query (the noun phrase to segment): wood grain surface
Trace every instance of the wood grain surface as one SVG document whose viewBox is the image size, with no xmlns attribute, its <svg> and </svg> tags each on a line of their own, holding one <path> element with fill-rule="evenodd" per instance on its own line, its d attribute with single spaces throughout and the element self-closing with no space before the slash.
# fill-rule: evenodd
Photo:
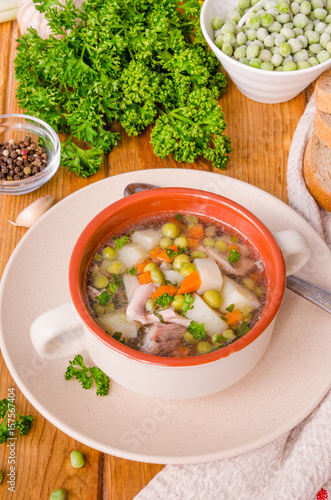
<svg viewBox="0 0 331 500">
<path fill-rule="evenodd" d="M 162 161 L 154 155 L 150 143 L 150 129 L 137 137 L 129 137 L 121 129 L 121 143 L 105 160 L 101 171 L 89 179 L 80 179 L 60 168 L 57 174 L 45 185 L 33 193 L 20 196 L 0 195 L 0 277 L 13 250 L 27 229 L 12 226 L 7 220 L 14 220 L 20 211 L 34 200 L 45 194 L 51 195 L 58 201 L 89 184 L 106 177 L 137 170 L 155 168 L 192 168 L 215 172 L 245 181 L 262 189 L 287 202 L 286 176 L 288 155 L 294 131 L 314 88 L 314 83 L 294 99 L 286 103 L 270 105 L 257 103 L 244 97 L 228 79 L 227 91 L 220 101 L 227 125 L 227 132 L 232 142 L 231 160 L 226 171 L 218 171 L 206 161 L 200 160 L 193 164 L 178 163 L 171 158 Z M 9 448 L 4 444 L 0 445 L 0 469 L 5 477 L 0 487 L 0 499 L 5 500 L 46 500 L 55 488 L 64 488 L 68 493 L 68 500 L 130 500 L 162 469 L 163 465 L 137 463 L 101 453 L 81 444 L 64 434 L 43 418 L 26 399 L 15 384 L 0 354 L 0 399 L 7 397 L 9 388 L 14 387 L 16 394 L 16 404 L 20 412 L 34 415 L 34 422 L 30 433 L 16 442 L 16 483 L 15 494 L 8 490 L 7 475 L 10 469 L 9 460 Z M 0 114 L 20 112 L 15 97 L 15 87 L 13 65 L 18 30 L 16 22 L 0 23 Z M 85 466 L 80 469 L 73 469 L 70 463 L 69 454 L 74 449 L 80 449 L 85 457 Z"/>
</svg>

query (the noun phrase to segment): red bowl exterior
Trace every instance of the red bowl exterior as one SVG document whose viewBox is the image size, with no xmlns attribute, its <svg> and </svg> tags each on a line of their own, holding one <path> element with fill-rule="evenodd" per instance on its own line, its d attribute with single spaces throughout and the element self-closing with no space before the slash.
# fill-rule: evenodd
<svg viewBox="0 0 331 500">
<path fill-rule="evenodd" d="M 111 349 L 122 355 L 143 363 L 154 365 L 182 367 L 187 366 L 196 366 L 218 360 L 243 349 L 257 338 L 273 320 L 281 304 L 284 293 L 286 281 L 286 272 L 283 256 L 274 237 L 267 227 L 255 216 L 242 206 L 222 196 L 207 192 L 188 188 L 160 188 L 133 194 L 112 204 L 99 213 L 85 228 L 78 239 L 72 253 L 69 266 L 69 286 L 71 298 L 75 308 L 85 325 L 100 341 Z M 209 218 L 227 226 L 246 237 L 253 246 L 257 248 L 264 261 L 268 283 L 268 290 L 266 303 L 261 317 L 255 326 L 244 336 L 228 346 L 208 354 L 183 358 L 169 358 L 141 353 L 122 344 L 115 340 L 99 327 L 87 310 L 84 298 L 84 288 L 88 266 L 96 250 L 102 242 L 111 235 L 120 232 L 127 226 L 138 220 L 169 211 L 174 211 L 179 213 L 188 212 L 204 218 Z"/>
</svg>

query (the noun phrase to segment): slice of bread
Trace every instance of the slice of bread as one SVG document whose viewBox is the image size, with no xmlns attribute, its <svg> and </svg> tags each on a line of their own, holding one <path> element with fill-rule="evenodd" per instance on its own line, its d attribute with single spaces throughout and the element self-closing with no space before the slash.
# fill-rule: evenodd
<svg viewBox="0 0 331 500">
<path fill-rule="evenodd" d="M 331 212 L 331 151 L 314 133 L 309 140 L 304 157 L 303 171 L 303 175 L 308 189 L 319 205 L 326 210 Z"/>
<path fill-rule="evenodd" d="M 322 111 L 327 113 L 331 113 L 331 69 L 324 72 L 318 79 L 316 83 L 315 92 L 315 104 L 316 108 Z"/>
<path fill-rule="evenodd" d="M 315 114 L 313 125 L 314 131 L 320 140 L 327 146 L 331 149 L 331 114 L 323 112 L 324 111 L 317 110 Z M 330 98 L 331 100 L 331 93 Z"/>
</svg>

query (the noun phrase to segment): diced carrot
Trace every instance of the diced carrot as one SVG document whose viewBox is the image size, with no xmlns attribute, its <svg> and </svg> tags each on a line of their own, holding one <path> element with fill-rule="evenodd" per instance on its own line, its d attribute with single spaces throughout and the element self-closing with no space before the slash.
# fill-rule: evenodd
<svg viewBox="0 0 331 500">
<path fill-rule="evenodd" d="M 190 356 L 191 352 L 189 347 L 182 345 L 184 344 L 179 344 L 176 349 L 172 352 L 171 357 L 186 357 Z"/>
<path fill-rule="evenodd" d="M 169 223 L 173 223 L 179 226 L 180 228 L 181 226 L 180 220 L 179 222 L 174 216 L 173 218 L 172 218 L 167 222 Z"/>
<path fill-rule="evenodd" d="M 157 288 L 157 290 L 150 296 L 153 298 L 157 298 L 166 293 L 169 295 L 176 295 L 178 290 L 178 288 L 172 285 L 161 285 L 161 286 Z"/>
<path fill-rule="evenodd" d="M 258 270 L 257 270 L 253 272 L 249 275 L 249 278 L 253 280 L 255 282 L 257 282 L 260 278 L 261 280 L 261 272 Z"/>
<path fill-rule="evenodd" d="M 198 271 L 193 271 L 183 280 L 178 290 L 177 294 L 180 294 L 191 293 L 198 290 L 200 288 L 201 284 L 201 279 Z"/>
<path fill-rule="evenodd" d="M 238 322 L 243 320 L 243 316 L 242 312 L 238 309 L 235 309 L 231 312 L 227 312 L 229 313 L 225 314 L 226 319 L 230 327 L 231 327 L 235 326 Z"/>
<path fill-rule="evenodd" d="M 152 261 L 153 260 L 149 259 L 145 261 L 144 262 L 137 265 L 136 268 L 137 269 L 135 274 L 141 274 L 143 271 L 146 265 L 152 262 Z"/>
<path fill-rule="evenodd" d="M 145 271 L 138 275 L 138 279 L 140 284 L 147 284 L 151 282 L 151 275 L 150 271 Z"/>
<path fill-rule="evenodd" d="M 233 250 L 238 251 L 238 249 L 237 245 L 233 244 L 232 244 L 227 247 L 228 252 L 229 250 Z"/>
<path fill-rule="evenodd" d="M 197 248 L 200 244 L 199 240 L 191 238 L 188 238 L 188 246 L 191 248 Z"/>
<path fill-rule="evenodd" d="M 159 247 L 155 247 L 154 249 L 150 250 L 149 255 L 153 260 L 157 260 L 156 259 L 159 253 L 161 253 L 163 251 L 161 247 L 157 246 Z"/>
<path fill-rule="evenodd" d="M 203 239 L 204 235 L 203 234 L 203 228 L 202 224 L 199 223 L 192 226 L 189 231 L 189 238 L 199 240 Z"/>
<path fill-rule="evenodd" d="M 168 248 L 169 249 L 173 250 L 178 253 L 178 248 L 176 245 L 172 245 L 162 251 L 157 255 L 156 260 L 168 262 L 169 263 L 173 261 L 176 255 L 170 258 L 167 253 Z"/>
</svg>

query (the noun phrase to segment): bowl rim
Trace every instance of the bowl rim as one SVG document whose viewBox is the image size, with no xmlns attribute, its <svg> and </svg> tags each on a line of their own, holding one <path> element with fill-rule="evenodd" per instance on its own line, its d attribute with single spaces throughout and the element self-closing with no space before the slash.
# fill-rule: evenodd
<svg viewBox="0 0 331 500">
<path fill-rule="evenodd" d="M 285 290 L 286 278 L 286 272 L 284 258 L 276 240 L 266 225 L 248 210 L 237 203 L 223 196 L 201 190 L 188 188 L 160 188 L 147 191 L 143 191 L 118 200 L 99 212 L 85 227 L 76 241 L 70 258 L 68 274 L 70 296 L 75 309 L 83 323 L 92 334 L 103 344 L 119 355 L 137 362 L 155 366 L 172 367 L 183 367 L 204 365 L 218 360 L 240 351 L 259 337 L 275 318 L 281 304 Z M 272 298 L 267 305 L 261 317 L 249 332 L 242 337 L 226 347 L 203 355 L 180 358 L 161 357 L 156 355 L 146 354 L 128 347 L 115 340 L 102 329 L 91 316 L 85 305 L 80 285 L 81 279 L 81 260 L 88 242 L 93 241 L 93 237 L 106 220 L 118 213 L 124 208 L 132 207 L 140 201 L 151 201 L 161 196 L 171 197 L 178 195 L 188 198 L 193 196 L 198 197 L 202 200 L 211 199 L 224 207 L 229 207 L 235 210 L 253 225 L 257 226 L 268 244 L 268 255 L 272 254 L 277 271 L 276 280 L 272 294 Z"/>
<path fill-rule="evenodd" d="M 218 48 L 210 37 L 207 31 L 205 19 L 205 15 L 207 7 L 210 3 L 214 3 L 216 0 L 204 0 L 200 13 L 200 24 L 203 35 L 206 41 L 213 52 L 217 53 L 219 57 L 224 59 L 227 63 L 232 64 L 238 68 L 244 68 L 249 72 L 253 73 L 273 76 L 275 78 L 285 78 L 283 79 L 289 78 L 294 75 L 299 75 L 305 74 L 312 73 L 317 71 L 317 69 L 322 69 L 321 73 L 330 67 L 331 67 L 331 58 L 324 62 L 312 67 L 299 70 L 291 71 L 270 71 L 252 67 L 244 64 L 231 57 L 227 55 Z"/>
<path fill-rule="evenodd" d="M 12 114 L 6 114 L 0 115 L 0 121 L 3 119 L 10 118 L 25 119 L 30 120 L 38 125 L 42 125 L 42 127 L 46 129 L 53 143 L 55 152 L 53 158 L 44 170 L 30 177 L 24 179 L 9 181 L 0 180 L 0 193 L 7 194 L 22 194 L 30 192 L 31 188 L 37 189 L 50 179 L 56 172 L 60 164 L 61 148 L 61 144 L 58 136 L 54 129 L 46 122 L 41 119 L 31 115 L 23 113 L 14 113 Z"/>
</svg>

